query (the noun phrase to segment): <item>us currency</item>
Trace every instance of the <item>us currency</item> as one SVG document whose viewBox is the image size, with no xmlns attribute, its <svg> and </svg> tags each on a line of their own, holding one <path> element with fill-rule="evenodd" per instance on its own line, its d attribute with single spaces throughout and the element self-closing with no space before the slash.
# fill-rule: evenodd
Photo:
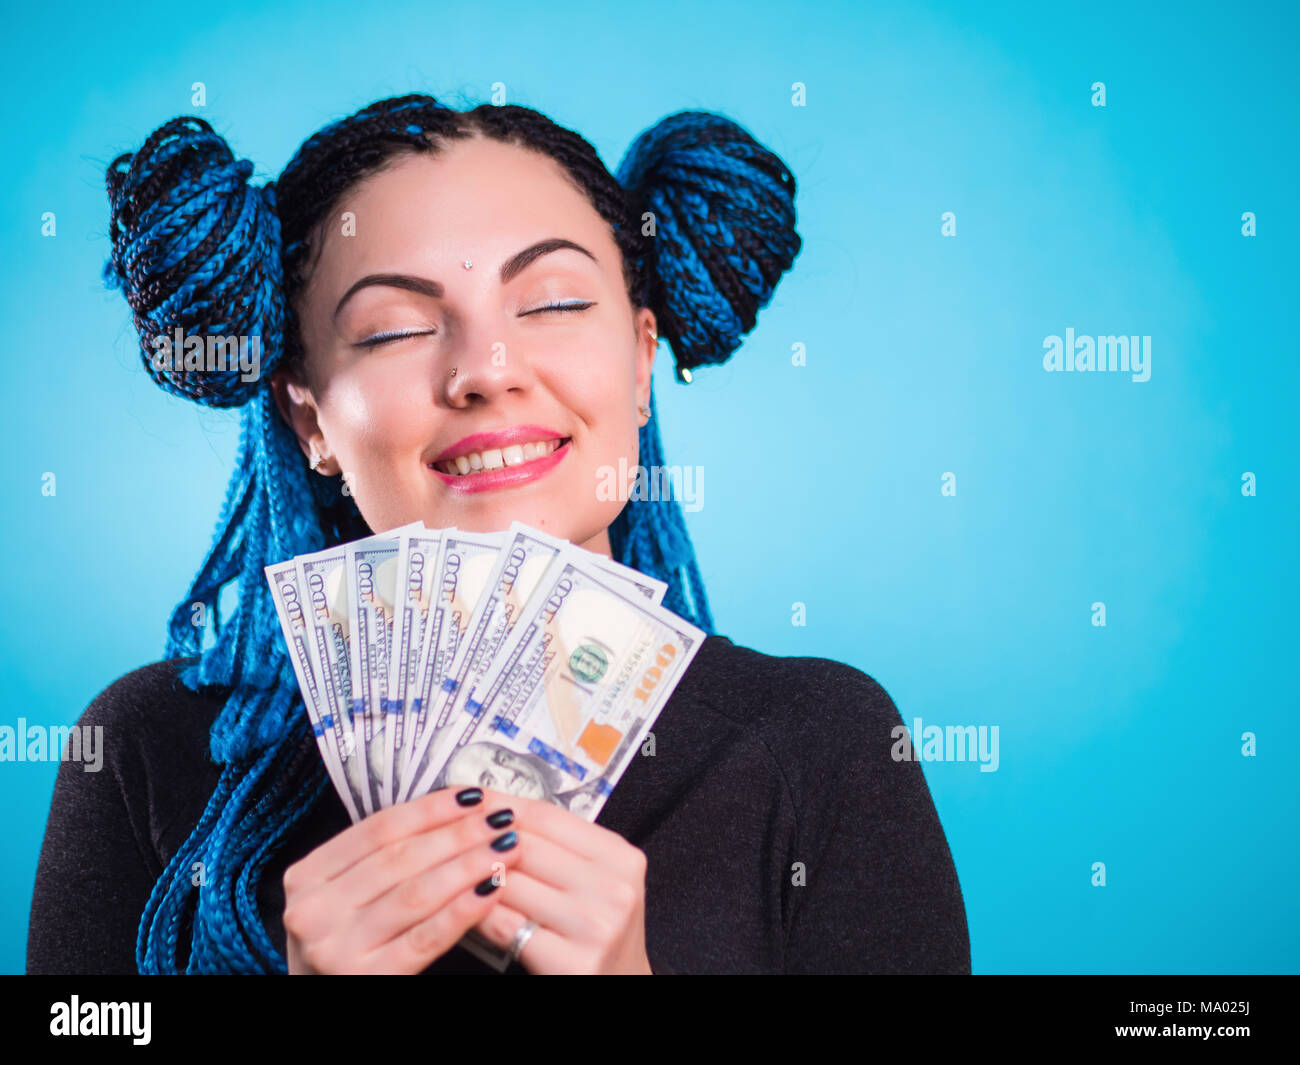
<svg viewBox="0 0 1300 1065">
<path fill-rule="evenodd" d="M 614 561 L 607 556 L 583 551 L 589 561 L 656 605 L 661 602 L 666 592 L 667 584 Z M 531 570 L 525 565 L 523 571 L 513 582 L 510 593 L 514 597 L 500 604 L 505 624 L 500 636 L 503 640 L 511 631 L 523 608 L 518 605 L 520 600 L 529 601 L 541 576 L 535 565 Z M 460 941 L 460 946 L 499 972 L 505 971 L 511 960 L 508 954 L 471 929 Z M 536 530 L 528 529 L 534 540 L 555 547 L 557 556 L 561 547 L 570 546 L 565 542 L 548 538 Z M 427 748 L 425 761 L 417 769 L 415 776 L 427 774 L 429 759 L 437 757 L 438 747 L 432 745 Z M 490 676 L 500 658 L 500 647 L 484 672 Z M 511 534 L 525 527 L 515 522 L 510 529 Z M 497 631 L 490 623 L 485 631 L 492 633 Z M 545 557 L 547 552 L 538 551 L 538 555 Z M 454 712 L 454 707 L 448 707 L 448 713 Z M 433 736 L 431 744 L 440 737 Z M 554 562 L 553 555 L 547 565 Z M 412 776 L 413 791 L 415 781 Z"/>
<path fill-rule="evenodd" d="M 613 583 L 658 605 L 666 590 L 666 584 L 603 556 L 515 521 L 509 527 L 506 544 L 498 558 L 486 595 L 479 602 L 464 649 L 453 663 L 448 677 L 444 681 L 444 693 L 435 718 L 431 716 L 426 727 L 424 758 L 412 778 L 414 783 L 425 778 L 442 763 L 462 726 L 463 713 L 476 715 L 482 689 L 497 670 L 501 648 L 530 602 L 545 572 L 563 551 L 574 552 L 602 571 Z"/>
<path fill-rule="evenodd" d="M 339 546 L 314 553 L 297 556 L 293 561 L 299 584 L 308 608 L 306 612 L 308 647 L 313 666 L 325 694 L 324 705 L 332 707 L 334 740 L 350 797 L 363 818 L 374 812 L 365 775 L 364 756 L 356 740 L 353 713 L 347 592 L 344 563 L 345 547 Z"/>
<path fill-rule="evenodd" d="M 502 664 L 472 711 L 441 764 L 412 790 L 415 795 L 442 786 L 472 784 L 553 802 L 593 821 L 704 640 L 704 632 L 661 606 L 650 602 L 591 562 L 580 549 L 568 548 L 552 563 L 503 649 Z"/>
<path fill-rule="evenodd" d="M 365 756 L 364 763 L 372 807 L 378 809 L 392 805 L 391 771 L 384 763 L 390 652 L 396 592 L 397 539 L 378 537 L 350 543 L 345 546 L 345 566 L 348 580 L 353 720 Z"/>
<path fill-rule="evenodd" d="M 335 703 L 324 689 L 323 678 L 317 674 L 309 648 L 310 636 L 306 605 L 298 581 L 297 568 L 292 560 L 264 567 L 288 649 L 290 657 L 318 747 L 332 782 L 354 824 L 361 819 L 361 813 L 352 796 L 340 759 L 334 728 Z"/>
<path fill-rule="evenodd" d="M 479 533 L 448 529 L 440 542 L 433 581 L 433 591 L 424 631 L 424 641 L 413 691 L 408 689 L 409 710 L 403 732 L 403 752 L 397 801 L 405 801 L 412 778 L 412 764 L 419 765 L 421 756 L 427 748 L 419 742 L 429 721 L 431 711 L 442 694 L 442 684 L 461 645 L 476 607 L 486 588 L 498 554 L 505 542 L 506 534 L 500 531 Z"/>
<path fill-rule="evenodd" d="M 600 569 L 617 578 L 634 589 L 656 606 L 661 604 L 667 589 L 667 583 L 649 576 L 599 553 L 584 551 L 584 557 Z"/>
<path fill-rule="evenodd" d="M 551 541 L 558 549 L 541 576 L 534 571 L 516 579 L 513 593 L 527 602 L 507 616 L 501 637 L 507 646 L 498 648 L 485 672 L 485 676 L 493 676 L 510 648 L 510 637 L 519 631 L 518 620 L 545 591 L 537 586 L 545 583 L 545 573 L 549 573 L 566 551 L 571 557 L 579 557 L 605 575 L 607 580 L 626 594 L 642 597 L 658 608 L 666 591 L 667 584 L 613 561 L 606 556 L 582 550 L 567 542 Z M 464 754 L 458 764 L 460 778 L 481 786 L 522 793 L 519 782 L 526 780 L 504 764 L 509 754 L 493 752 L 486 757 L 478 757 L 481 748 L 475 747 Z M 471 929 L 460 941 L 460 946 L 499 972 L 503 972 L 511 964 L 509 955 Z M 570 807 L 594 821 L 608 792 L 603 789 L 592 793 L 595 801 L 589 801 L 584 809 L 581 803 L 573 802 Z M 429 774 L 436 765 L 425 769 L 423 777 L 411 788 L 412 794 L 422 794 L 428 787 Z M 442 746 L 430 747 L 430 758 L 437 759 Z M 533 787 L 530 793 L 539 798 L 547 798 L 542 789 Z M 611 789 L 621 772 L 621 768 L 606 781 Z M 633 741 L 632 749 L 641 742 L 639 737 Z M 545 537 L 537 536 L 536 530 L 527 530 L 544 541 Z M 442 739 L 449 733 L 445 730 L 437 739 Z"/>
<path fill-rule="evenodd" d="M 432 599 L 440 545 L 445 534 L 455 530 L 421 530 L 402 534 L 398 541 L 396 614 L 393 629 L 385 729 L 385 765 L 392 775 L 386 786 L 394 798 L 399 793 L 405 748 L 405 737 L 414 701 L 419 698 L 419 667 L 424 645 L 424 634 Z"/>
<path fill-rule="evenodd" d="M 442 733 L 478 680 L 486 673 L 512 622 L 519 614 L 542 573 L 567 542 L 515 521 L 506 532 L 503 546 L 497 553 L 483 594 L 479 597 L 467 630 L 447 671 L 441 677 L 441 685 L 433 694 L 434 702 L 427 714 L 407 775 L 412 784 L 421 779 L 433 768 L 441 749 Z"/>
</svg>

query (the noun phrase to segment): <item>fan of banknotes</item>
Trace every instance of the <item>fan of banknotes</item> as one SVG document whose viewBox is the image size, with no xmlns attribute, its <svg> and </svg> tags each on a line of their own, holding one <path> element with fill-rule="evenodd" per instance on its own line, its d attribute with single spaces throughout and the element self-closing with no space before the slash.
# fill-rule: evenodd
<svg viewBox="0 0 1300 1065">
<path fill-rule="evenodd" d="M 665 583 L 517 521 L 502 533 L 427 528 L 420 522 L 269 566 L 265 570 L 316 741 L 329 775 L 353 821 L 443 786 L 477 786 L 554 802 L 593 822 L 705 638 L 701 631 L 661 605 Z M 481 940 L 462 943 L 498 968 L 504 968 L 502 953 Z"/>
</svg>

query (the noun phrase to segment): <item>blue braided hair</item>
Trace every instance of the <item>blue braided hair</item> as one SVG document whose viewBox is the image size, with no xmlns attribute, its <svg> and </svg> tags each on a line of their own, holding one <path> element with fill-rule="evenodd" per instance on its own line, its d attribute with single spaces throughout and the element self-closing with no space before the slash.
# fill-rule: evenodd
<svg viewBox="0 0 1300 1065">
<path fill-rule="evenodd" d="M 210 751 L 222 774 L 199 822 L 161 874 L 140 919 L 136 962 L 141 973 L 284 973 L 287 960 L 270 939 L 257 908 L 262 870 L 328 787 L 263 573 L 266 565 L 370 533 L 343 481 L 311 474 L 296 437 L 279 413 L 268 379 L 277 368 L 293 369 L 305 358 L 293 305 L 312 268 L 322 223 L 350 187 L 404 152 L 436 152 L 449 140 L 482 135 L 545 153 L 564 166 L 614 232 L 632 305 L 651 308 L 675 357 L 677 375 L 730 358 L 800 250 L 793 207 L 795 181 L 783 162 L 732 121 L 708 112 L 678 112 L 639 135 L 613 177 L 587 141 L 534 110 L 508 104 L 456 111 L 423 94 L 382 100 L 324 128 L 304 142 L 277 180 L 259 188 L 249 183 L 253 164 L 235 158 L 224 139 L 199 117 L 174 118 L 107 169 L 112 251 L 103 274 L 108 285 L 122 290 L 131 308 L 147 373 L 165 390 L 207 406 L 241 410 L 237 459 L 208 555 L 170 619 L 165 656 L 185 659 L 179 675 L 186 687 L 230 690 L 210 732 Z M 664 605 L 709 633 L 715 631 L 702 579 L 678 501 L 632 499 L 608 529 L 614 558 L 669 583 Z M 253 381 L 238 371 L 186 371 L 183 359 L 159 359 L 156 338 L 179 335 L 259 338 L 263 372 Z M 651 467 L 665 464 L 656 417 L 639 430 L 640 464 Z M 233 580 L 239 596 L 229 617 L 221 616 L 217 596 Z"/>
</svg>

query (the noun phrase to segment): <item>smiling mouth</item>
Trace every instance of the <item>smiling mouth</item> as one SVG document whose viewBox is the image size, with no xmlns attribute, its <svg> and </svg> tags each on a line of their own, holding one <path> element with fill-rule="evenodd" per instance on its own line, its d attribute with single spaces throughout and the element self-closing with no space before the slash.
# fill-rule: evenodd
<svg viewBox="0 0 1300 1065">
<path fill-rule="evenodd" d="M 453 459 L 429 463 L 430 468 L 449 476 L 470 478 L 482 474 L 524 465 L 547 457 L 570 441 L 570 436 L 527 443 L 511 445 L 501 448 L 490 448 L 460 456 Z"/>
</svg>

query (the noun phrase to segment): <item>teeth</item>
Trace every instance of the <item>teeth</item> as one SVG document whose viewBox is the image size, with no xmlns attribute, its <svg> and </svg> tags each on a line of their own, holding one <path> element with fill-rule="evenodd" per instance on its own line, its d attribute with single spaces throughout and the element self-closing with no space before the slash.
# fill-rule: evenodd
<svg viewBox="0 0 1300 1065">
<path fill-rule="evenodd" d="M 490 449 L 461 456 L 435 464 L 435 468 L 444 473 L 463 476 L 476 472 L 515 466 L 546 456 L 555 450 L 562 443 L 558 438 L 545 441 L 531 442 L 521 445 L 510 445 L 503 448 Z"/>
</svg>

